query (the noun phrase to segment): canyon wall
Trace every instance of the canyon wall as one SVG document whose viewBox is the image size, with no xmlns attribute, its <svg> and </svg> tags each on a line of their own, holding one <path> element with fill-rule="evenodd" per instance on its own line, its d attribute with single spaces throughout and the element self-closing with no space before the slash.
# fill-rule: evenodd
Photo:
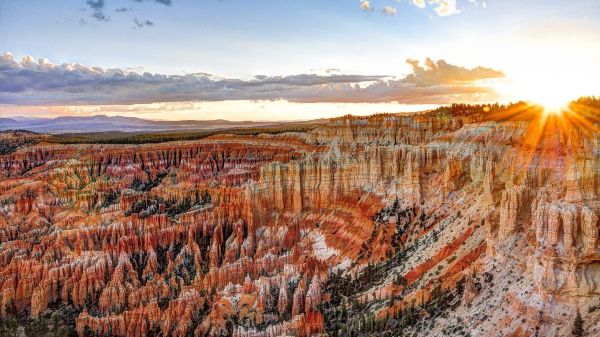
<svg viewBox="0 0 600 337">
<path fill-rule="evenodd" d="M 425 113 L 413 115 L 382 114 L 369 117 L 340 117 L 308 133 L 290 133 L 250 137 L 221 135 L 198 141 L 143 145 L 55 145 L 39 143 L 0 157 L 0 313 L 5 316 L 15 312 L 30 318 L 47 316 L 68 306 L 76 313 L 75 328 L 79 336 L 217 336 L 344 335 L 331 324 L 348 308 L 360 308 L 381 320 L 402 310 L 434 300 L 439 289 L 461 292 L 455 316 L 467 320 L 486 312 L 490 318 L 467 327 L 483 336 L 514 335 L 560 335 L 570 328 L 559 323 L 564 316 L 572 317 L 575 307 L 591 308 L 600 295 L 600 253 L 598 245 L 600 149 L 598 134 L 578 134 L 577 130 L 540 128 L 534 121 L 486 121 L 478 115 L 454 116 Z M 332 276 L 349 277 L 356 286 L 349 293 L 332 284 Z M 429 329 L 431 335 L 450 335 L 450 322 Z M 598 320 L 591 313 L 587 330 L 598 329 Z M 361 325 L 356 319 L 345 318 L 348 326 Z"/>
</svg>

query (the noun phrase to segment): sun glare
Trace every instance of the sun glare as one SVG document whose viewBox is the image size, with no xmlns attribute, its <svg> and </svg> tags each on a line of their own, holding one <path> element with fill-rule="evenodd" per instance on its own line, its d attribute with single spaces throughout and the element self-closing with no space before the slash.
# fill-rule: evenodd
<svg viewBox="0 0 600 337">
<path fill-rule="evenodd" d="M 542 80 L 536 81 L 529 79 L 527 81 L 513 82 L 504 87 L 498 87 L 498 91 L 509 97 L 527 101 L 537 105 L 543 106 L 546 113 L 553 114 L 560 114 L 563 110 L 567 108 L 570 102 L 580 96 L 574 93 L 572 88 L 557 84 L 553 81 L 546 81 Z"/>
<path fill-rule="evenodd" d="M 539 77 L 530 78 L 519 85 L 517 90 L 520 92 L 525 99 L 535 104 L 538 104 L 544 107 L 547 112 L 555 114 L 559 113 L 566 108 L 571 101 L 580 96 L 576 91 L 580 91 L 576 84 L 568 84 L 575 81 L 574 79 L 558 78 L 548 78 L 544 76 L 537 76 Z"/>
<path fill-rule="evenodd" d="M 526 45 L 522 48 L 534 48 L 523 58 L 516 59 L 511 63 L 507 63 L 506 68 L 507 77 L 505 81 L 499 81 L 495 88 L 504 101 L 527 101 L 544 107 L 548 114 L 563 114 L 568 107 L 570 102 L 582 96 L 592 96 L 596 95 L 599 82 L 596 61 L 591 55 L 595 55 L 598 47 L 591 47 L 588 42 L 569 39 L 560 39 L 560 43 L 554 40 L 536 40 L 534 45 Z"/>
<path fill-rule="evenodd" d="M 548 88 L 546 88 L 547 91 L 536 94 L 531 94 L 530 99 L 532 102 L 543 106 L 546 112 L 552 114 L 560 114 L 563 110 L 567 108 L 568 104 L 573 100 L 573 97 L 566 95 L 558 90 L 551 90 Z"/>
</svg>

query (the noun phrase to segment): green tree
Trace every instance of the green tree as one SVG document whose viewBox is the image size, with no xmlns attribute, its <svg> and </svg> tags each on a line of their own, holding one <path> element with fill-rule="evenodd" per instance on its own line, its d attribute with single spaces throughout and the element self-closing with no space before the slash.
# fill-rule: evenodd
<svg viewBox="0 0 600 337">
<path fill-rule="evenodd" d="M 60 320 L 58 316 L 59 315 L 53 315 L 51 319 L 52 326 L 51 333 L 53 337 L 66 336 L 68 335 L 68 331 L 64 331 L 67 330 L 66 327 L 62 326 L 61 327 Z"/>
<path fill-rule="evenodd" d="M 202 194 L 201 200 L 201 204 L 204 205 L 212 204 L 211 203 L 212 201 L 211 196 L 207 190 L 204 190 Z"/>
<path fill-rule="evenodd" d="M 584 329 L 583 326 L 584 322 L 580 313 L 579 309 L 577 309 L 577 311 L 575 319 L 573 323 L 572 334 L 575 337 L 582 337 L 584 333 Z"/>
<path fill-rule="evenodd" d="M 38 318 L 40 319 L 35 319 L 29 322 L 25 326 L 25 335 L 28 337 L 39 337 L 46 336 L 46 335 L 49 331 L 47 321 L 43 318 Z"/>
<path fill-rule="evenodd" d="M 2 319 L 2 321 L 0 325 L 0 336 L 3 337 L 17 337 L 19 334 L 19 326 L 17 320 L 13 318 L 5 318 L 7 319 Z"/>
</svg>

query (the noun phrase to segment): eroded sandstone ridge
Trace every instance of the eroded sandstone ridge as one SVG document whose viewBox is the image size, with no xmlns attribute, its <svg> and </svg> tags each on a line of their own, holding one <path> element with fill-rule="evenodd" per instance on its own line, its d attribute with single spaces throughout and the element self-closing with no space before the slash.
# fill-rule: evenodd
<svg viewBox="0 0 600 337">
<path fill-rule="evenodd" d="M 419 114 L 337 118 L 311 132 L 250 137 L 220 135 L 199 141 L 143 145 L 32 145 L 0 157 L 0 314 L 34 318 L 71 314 L 79 336 L 238 336 L 398 336 L 413 334 L 427 336 L 563 336 L 569 334 L 577 307 L 582 313 L 589 336 L 600 334 L 600 260 L 598 238 L 600 207 L 600 139 L 597 132 L 565 127 L 559 116 L 541 115 L 537 118 L 488 118 L 477 109 L 464 112 L 459 107 Z"/>
</svg>

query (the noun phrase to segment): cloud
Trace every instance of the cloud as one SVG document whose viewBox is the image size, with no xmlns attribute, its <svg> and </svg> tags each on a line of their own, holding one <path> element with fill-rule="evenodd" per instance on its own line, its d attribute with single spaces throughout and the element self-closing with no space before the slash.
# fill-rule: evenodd
<svg viewBox="0 0 600 337">
<path fill-rule="evenodd" d="M 438 16 L 448 16 L 461 13 L 457 8 L 457 0 L 411 0 L 411 3 L 415 6 L 419 8 L 424 9 L 427 7 L 427 3 L 434 8 L 433 9 Z M 472 3 L 476 1 L 473 0 L 467 0 Z"/>
<path fill-rule="evenodd" d="M 100 21 L 108 22 L 110 21 L 110 17 L 105 15 L 104 13 L 99 11 L 95 11 L 91 16 L 97 20 Z"/>
<path fill-rule="evenodd" d="M 105 0 L 86 0 L 86 5 L 92 10 L 92 14 L 90 16 L 99 21 L 107 22 L 111 21 L 111 17 L 105 14 L 106 4 Z M 135 17 L 134 21 L 137 27 L 139 28 L 147 26 L 152 26 L 155 24 L 149 20 L 139 21 Z M 152 2 L 163 5 L 168 6 L 172 6 L 173 2 L 172 0 L 153 0 Z M 120 13 L 128 12 L 132 11 L 132 8 L 126 7 L 120 7 L 114 9 L 115 12 Z M 145 0 L 132 0 L 139 3 L 145 2 Z"/>
<path fill-rule="evenodd" d="M 138 104 L 160 102 L 247 100 L 287 100 L 291 102 L 321 102 L 358 103 L 395 102 L 415 104 L 438 104 L 459 101 L 470 101 L 484 99 L 493 100 L 494 90 L 480 84 L 479 80 L 502 78 L 504 73 L 488 68 L 480 67 L 469 69 L 449 64 L 445 60 L 434 61 L 427 59 L 424 66 L 413 60 L 408 61 L 414 70 L 410 75 L 397 79 L 383 75 L 359 75 L 330 73 L 325 75 L 305 74 L 282 76 L 271 76 L 259 75 L 247 80 L 231 78 L 221 78 L 201 73 L 182 75 L 169 75 L 131 72 L 121 69 L 106 69 L 69 63 L 53 64 L 46 59 L 36 59 L 27 56 L 17 62 L 9 52 L 0 57 L 0 104 L 21 106 L 42 105 L 84 105 Z"/>
<path fill-rule="evenodd" d="M 151 21 L 147 19 L 141 19 L 141 20 L 136 17 L 134 20 L 135 28 L 139 28 L 148 27 L 154 26 L 154 22 Z"/>
<path fill-rule="evenodd" d="M 397 9 L 395 7 L 389 6 L 384 6 L 383 11 L 384 14 L 387 15 L 391 16 L 395 16 L 397 12 Z"/>
<path fill-rule="evenodd" d="M 372 9 L 371 5 L 371 1 L 366 0 L 362 0 L 360 4 L 361 9 L 365 11 L 368 11 Z"/>
<path fill-rule="evenodd" d="M 92 10 L 103 10 L 105 6 L 105 4 L 104 0 L 87 0 L 86 3 Z"/>
<path fill-rule="evenodd" d="M 434 6 L 434 11 L 440 16 L 448 16 L 460 13 L 460 12 L 457 8 L 457 1 L 455 0 L 429 0 L 429 3 Z"/>
<path fill-rule="evenodd" d="M 406 62 L 412 66 L 413 73 L 406 76 L 404 80 L 408 83 L 411 83 L 420 86 L 425 86 L 449 84 L 456 84 L 472 82 L 483 80 L 501 78 L 505 76 L 502 72 L 490 68 L 478 67 L 470 69 L 450 64 L 443 60 L 434 61 L 427 57 L 424 66 L 421 66 L 419 61 L 410 59 Z"/>
<path fill-rule="evenodd" d="M 153 2 L 167 6 L 171 6 L 173 2 L 172 0 L 153 0 Z M 132 1 L 139 2 L 143 2 L 146 0 L 134 0 Z"/>
<path fill-rule="evenodd" d="M 411 0 L 412 4 L 420 8 L 424 9 L 426 7 L 426 3 L 425 0 Z"/>
<path fill-rule="evenodd" d="M 103 0 L 87 0 L 86 3 L 92 10 L 93 11 L 91 15 L 91 17 L 95 18 L 96 20 L 101 21 L 107 22 L 110 21 L 110 17 L 105 15 L 104 11 L 105 5 L 105 1 Z"/>
</svg>

